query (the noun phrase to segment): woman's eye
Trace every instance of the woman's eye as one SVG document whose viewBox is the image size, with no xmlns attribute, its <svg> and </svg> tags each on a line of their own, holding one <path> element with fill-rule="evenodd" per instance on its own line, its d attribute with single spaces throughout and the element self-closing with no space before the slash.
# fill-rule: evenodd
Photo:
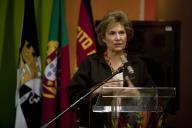
<svg viewBox="0 0 192 128">
<path fill-rule="evenodd" d="M 126 34 L 125 33 L 125 31 L 121 31 L 117 32 L 112 31 L 108 33 L 108 34 L 112 36 L 117 34 L 122 35 Z"/>
<path fill-rule="evenodd" d="M 108 33 L 110 34 L 108 35 L 115 35 L 117 33 L 112 31 Z"/>
<path fill-rule="evenodd" d="M 120 31 L 119 33 L 120 35 L 124 35 L 125 33 L 125 31 Z"/>
</svg>

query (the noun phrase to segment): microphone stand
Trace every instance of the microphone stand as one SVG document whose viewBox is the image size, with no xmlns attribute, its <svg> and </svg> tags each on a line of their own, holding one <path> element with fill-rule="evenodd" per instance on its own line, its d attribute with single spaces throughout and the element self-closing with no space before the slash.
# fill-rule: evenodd
<svg viewBox="0 0 192 128">
<path fill-rule="evenodd" d="M 81 97 L 67 108 L 59 114 L 54 118 L 47 123 L 46 123 L 39 128 L 46 128 L 52 123 L 60 117 L 66 112 L 68 111 L 78 103 L 88 96 L 101 86 L 104 84 L 114 76 L 119 73 L 123 71 L 125 68 L 125 66 L 120 67 L 118 70 L 117 70 L 111 75 L 105 79 L 100 83 L 96 84 L 95 87 L 88 92 L 84 95 Z"/>
</svg>

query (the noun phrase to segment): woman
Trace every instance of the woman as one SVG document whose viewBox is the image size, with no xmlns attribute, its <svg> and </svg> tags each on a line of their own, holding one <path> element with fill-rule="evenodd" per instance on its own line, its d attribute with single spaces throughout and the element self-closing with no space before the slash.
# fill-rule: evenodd
<svg viewBox="0 0 192 128">
<path fill-rule="evenodd" d="M 92 89 L 99 83 L 110 76 L 124 64 L 122 57 L 126 58 L 128 60 L 134 71 L 134 78 L 128 81 L 129 86 L 141 86 L 154 85 L 153 81 L 149 75 L 143 62 L 139 59 L 128 54 L 126 50 L 128 43 L 133 36 L 133 29 L 131 23 L 128 19 L 126 14 L 122 11 L 111 11 L 106 14 L 98 25 L 96 29 L 98 40 L 99 45 L 101 48 L 100 52 L 90 55 L 82 62 L 78 70 L 74 75 L 68 87 L 68 91 L 69 99 L 71 104 L 73 103 Z M 80 127 L 100 128 L 107 127 L 113 127 L 107 124 L 112 124 L 110 114 L 104 113 L 92 113 L 92 105 L 94 105 L 98 95 L 100 93 L 103 86 L 123 86 L 117 82 L 115 84 L 105 84 L 101 87 L 94 91 L 91 96 L 87 97 L 76 106 L 78 109 L 77 115 Z M 137 125 L 137 121 L 126 122 L 126 126 L 139 127 L 142 125 L 143 128 L 145 128 L 149 118 L 145 118 L 146 116 L 142 119 L 144 120 L 142 124 L 138 124 Z M 119 81 L 123 80 L 123 73 L 119 73 L 113 77 L 110 81 Z M 138 119 L 143 118 L 140 115 Z M 143 114 L 148 116 L 150 114 Z M 138 118 L 138 113 L 136 117 Z"/>
</svg>

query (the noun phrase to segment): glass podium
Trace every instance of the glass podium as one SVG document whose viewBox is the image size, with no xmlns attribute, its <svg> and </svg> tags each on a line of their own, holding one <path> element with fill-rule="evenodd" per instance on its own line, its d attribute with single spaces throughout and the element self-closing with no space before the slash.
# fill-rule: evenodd
<svg viewBox="0 0 192 128">
<path fill-rule="evenodd" d="M 163 113 L 169 103 L 170 100 L 176 96 L 176 88 L 172 87 L 104 87 L 103 86 L 102 91 L 98 97 L 95 105 L 93 105 L 93 112 L 102 113 L 108 113 L 110 116 L 111 120 L 113 123 L 108 124 L 110 128 L 113 124 L 113 128 L 119 128 L 119 120 L 121 117 L 121 115 L 129 115 L 135 112 L 136 113 L 153 113 L 157 115 Z M 156 121 L 155 125 L 160 125 Z M 140 126 L 141 125 L 137 126 L 140 127 Z"/>
<path fill-rule="evenodd" d="M 93 112 L 102 112 L 100 113 L 107 112 L 141 112 L 145 111 L 152 112 L 163 112 L 167 105 L 169 101 L 170 100 L 176 96 L 176 88 L 172 87 L 104 87 L 102 88 L 102 92 L 98 97 L 96 103 L 93 107 Z"/>
</svg>

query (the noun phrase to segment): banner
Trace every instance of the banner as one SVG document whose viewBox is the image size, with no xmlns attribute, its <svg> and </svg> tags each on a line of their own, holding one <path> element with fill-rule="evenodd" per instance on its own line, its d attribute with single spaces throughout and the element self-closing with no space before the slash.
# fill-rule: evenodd
<svg viewBox="0 0 192 128">
<path fill-rule="evenodd" d="M 76 51 L 77 61 L 77 67 L 79 66 L 82 61 L 86 56 L 96 52 L 96 36 L 93 21 L 92 12 L 91 7 L 90 0 L 82 0 L 81 2 L 79 14 L 79 18 L 77 30 L 77 47 Z"/>
<path fill-rule="evenodd" d="M 77 34 L 76 39 L 77 37 L 76 52 L 76 68 L 78 68 L 86 56 L 92 54 L 96 52 L 96 37 L 93 20 L 92 11 L 91 7 L 90 0 L 81 0 L 79 14 L 78 24 L 77 29 Z M 73 119 L 75 121 L 77 117 L 75 112 L 73 115 L 74 116 Z M 76 123 L 76 122 L 73 122 L 74 126 L 78 125 Z"/>
<path fill-rule="evenodd" d="M 41 99 L 40 93 L 41 87 L 41 64 L 38 45 L 38 41 L 36 27 L 34 9 L 34 5 L 33 0 L 25 0 L 24 18 L 23 23 L 22 35 L 21 39 L 21 43 L 19 51 L 19 65 L 17 73 L 17 78 L 16 99 L 16 115 L 15 128 L 31 128 L 40 127 L 40 121 L 41 107 L 40 103 Z"/>
</svg>

